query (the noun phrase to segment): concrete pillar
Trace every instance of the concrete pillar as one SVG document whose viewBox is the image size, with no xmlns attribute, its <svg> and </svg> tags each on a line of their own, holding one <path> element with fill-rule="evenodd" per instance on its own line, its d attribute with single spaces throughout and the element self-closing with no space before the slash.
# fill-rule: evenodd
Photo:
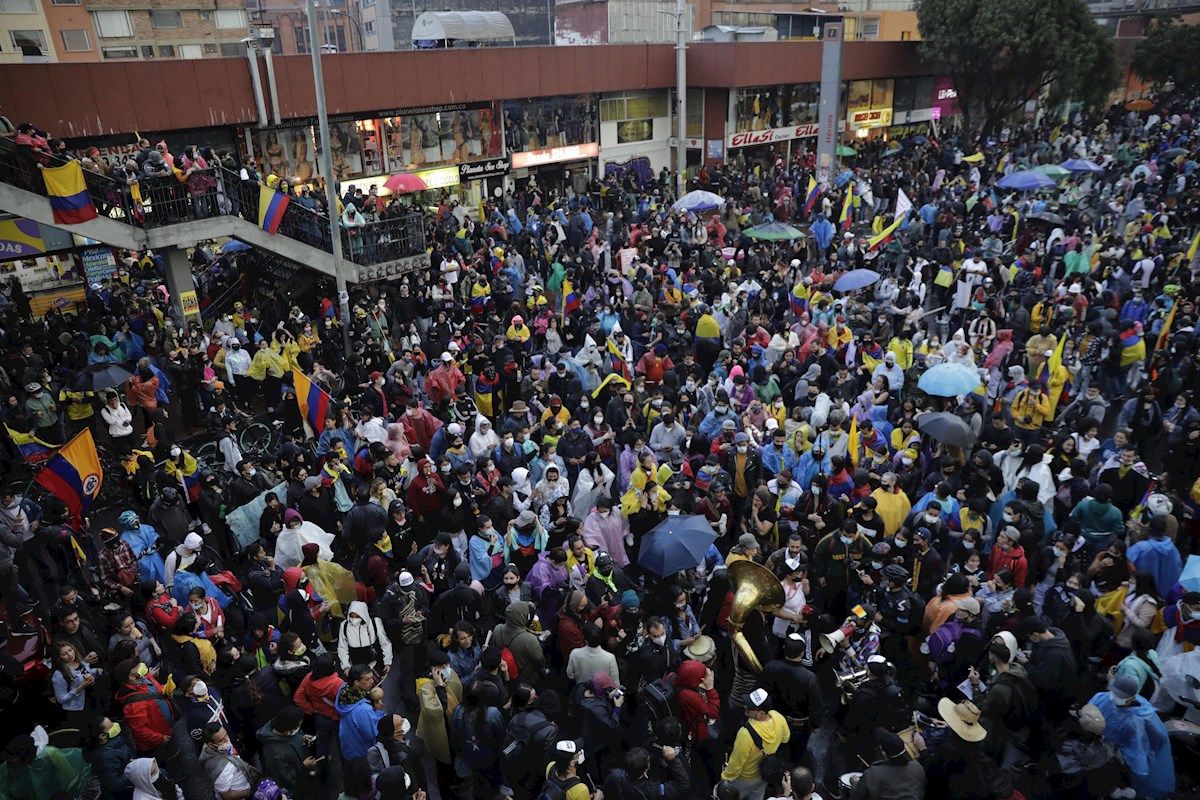
<svg viewBox="0 0 1200 800">
<path fill-rule="evenodd" d="M 187 325 L 191 320 L 200 320 L 200 309 L 187 250 L 183 247 L 170 247 L 161 251 L 164 257 L 166 284 L 171 300 L 171 315 L 181 327 Z"/>
<path fill-rule="evenodd" d="M 822 29 L 822 53 L 819 110 L 818 109 L 820 127 L 817 146 L 817 181 L 826 188 L 832 181 L 838 143 L 838 133 L 842 124 L 839 114 L 839 104 L 841 92 L 843 21 L 826 22 Z"/>
</svg>

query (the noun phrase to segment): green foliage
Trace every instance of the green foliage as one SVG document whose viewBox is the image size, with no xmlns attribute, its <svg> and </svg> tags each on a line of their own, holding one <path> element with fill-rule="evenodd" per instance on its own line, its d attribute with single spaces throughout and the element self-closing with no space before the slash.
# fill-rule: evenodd
<svg viewBox="0 0 1200 800">
<path fill-rule="evenodd" d="M 1079 100 L 1090 106 L 1101 106 L 1119 81 L 1116 53 L 1111 38 L 1095 21 L 1083 0 L 916 0 L 923 58 L 944 65 L 953 80 L 968 124 L 989 132 L 1022 107 L 1027 99 L 1044 96 L 1052 104 L 1068 99 Z"/>
<path fill-rule="evenodd" d="M 1153 26 L 1138 44 L 1133 53 L 1132 66 L 1142 79 L 1159 85 L 1174 81 L 1177 91 L 1192 93 L 1200 90 L 1200 27 L 1170 22 Z"/>
</svg>

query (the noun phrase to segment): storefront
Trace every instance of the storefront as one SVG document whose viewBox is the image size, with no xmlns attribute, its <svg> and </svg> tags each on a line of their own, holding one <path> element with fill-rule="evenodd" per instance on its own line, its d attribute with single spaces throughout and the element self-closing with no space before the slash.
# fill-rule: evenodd
<svg viewBox="0 0 1200 800">
<path fill-rule="evenodd" d="M 670 104 L 670 93 L 665 90 L 643 91 L 632 90 L 603 96 L 600 100 L 600 143 L 599 156 L 603 175 L 632 173 L 643 182 L 653 180 L 660 169 L 673 169 L 673 155 L 670 142 L 674 134 Z"/>
<path fill-rule="evenodd" d="M 0 219 L 0 281 L 16 279 L 29 299 L 33 317 L 41 317 L 52 307 L 67 312 L 86 301 L 84 280 L 95 284 L 112 276 L 117 268 L 112 249 L 106 246 L 77 248 L 80 244 L 89 241 L 63 230 L 21 218 Z"/>
<path fill-rule="evenodd" d="M 444 166 L 412 171 L 405 173 L 417 179 L 424 188 L 419 190 L 406 192 L 400 195 L 400 202 L 414 209 L 436 209 L 445 197 L 458 194 L 460 178 L 459 166 Z M 338 182 L 342 195 L 353 189 L 360 189 L 367 195 L 373 193 L 386 198 L 394 193 L 383 185 L 390 176 L 385 174 L 362 178 L 352 178 Z"/>
<path fill-rule="evenodd" d="M 505 137 L 511 157 L 512 178 L 519 189 L 533 178 L 540 187 L 565 192 L 569 189 L 576 194 L 586 193 L 591 180 L 596 174 L 596 161 L 600 150 L 596 95 L 589 94 L 510 101 L 504 101 Z"/>
<path fill-rule="evenodd" d="M 788 163 L 797 150 L 803 150 L 807 144 L 798 140 L 816 137 L 819 128 L 818 119 L 820 88 L 818 82 L 775 86 L 747 87 L 730 92 L 730 127 L 734 132 L 725 138 L 725 159 L 743 158 L 750 160 L 773 161 L 781 157 Z"/>
<path fill-rule="evenodd" d="M 485 218 L 483 207 L 487 200 L 496 200 L 503 195 L 505 187 L 505 179 L 511 169 L 508 158 L 495 158 L 487 160 L 460 164 L 458 168 L 461 193 L 461 201 L 475 218 L 481 220 Z"/>
<path fill-rule="evenodd" d="M 890 79 L 848 81 L 846 96 L 846 133 L 848 138 L 860 140 L 883 137 L 892 123 L 893 113 L 894 81 Z"/>
<path fill-rule="evenodd" d="M 929 123 L 933 116 L 933 75 L 920 77 L 895 79 L 892 112 L 892 126 L 887 132 L 889 140 L 916 135 L 929 135 Z"/>
</svg>

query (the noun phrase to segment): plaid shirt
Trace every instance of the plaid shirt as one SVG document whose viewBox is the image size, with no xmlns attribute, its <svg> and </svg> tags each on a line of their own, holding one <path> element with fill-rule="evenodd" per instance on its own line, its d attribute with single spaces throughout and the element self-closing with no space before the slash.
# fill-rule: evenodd
<svg viewBox="0 0 1200 800">
<path fill-rule="evenodd" d="M 139 573 L 139 567 L 137 558 L 129 544 L 122 540 L 118 540 L 116 544 L 103 546 L 100 552 L 99 559 L 102 581 L 106 588 L 114 592 L 119 592 L 121 586 L 126 586 L 132 589 L 136 585 Z"/>
</svg>

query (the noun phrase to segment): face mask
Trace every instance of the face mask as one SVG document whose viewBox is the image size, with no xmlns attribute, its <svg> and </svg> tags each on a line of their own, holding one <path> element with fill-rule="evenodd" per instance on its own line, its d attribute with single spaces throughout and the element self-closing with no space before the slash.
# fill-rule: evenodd
<svg viewBox="0 0 1200 800">
<path fill-rule="evenodd" d="M 504 440 L 504 445 L 510 448 L 513 446 L 514 440 L 512 437 L 506 437 Z"/>
<path fill-rule="evenodd" d="M 675 603 L 675 608 L 681 610 L 687 608 L 688 602 L 684 601 Z"/>
<path fill-rule="evenodd" d="M 718 405 L 714 407 L 718 414 L 723 414 L 728 412 L 730 406 L 724 405 Z"/>
<path fill-rule="evenodd" d="M 441 469 L 442 474 L 449 474 L 450 472 L 450 465 L 448 464 L 444 465 Z"/>
<path fill-rule="evenodd" d="M 602 424 L 604 420 L 603 414 L 598 414 L 594 416 L 594 424 L 598 425 Z"/>
<path fill-rule="evenodd" d="M 1200 620 L 1200 611 L 1192 611 L 1189 615 L 1190 619 L 1194 621 L 1196 620 Z"/>
<path fill-rule="evenodd" d="M 811 493 L 815 496 L 820 496 L 822 492 L 822 487 L 815 485 L 810 488 Z"/>
<path fill-rule="evenodd" d="M 662 646 L 665 644 L 666 638 L 665 634 L 660 636 L 656 636 L 650 637 L 653 642 L 657 645 Z"/>
<path fill-rule="evenodd" d="M 745 445 L 737 445 L 737 452 L 743 454 L 748 451 L 748 447 Z"/>
<path fill-rule="evenodd" d="M 853 537 L 842 535 L 839 537 L 841 542 L 845 544 L 849 544 L 853 541 Z"/>
<path fill-rule="evenodd" d="M 1064 549 L 1058 548 L 1054 548 L 1056 558 L 1063 558 L 1067 556 L 1068 552 Z"/>
<path fill-rule="evenodd" d="M 111 727 L 105 732 L 109 739 L 114 739 L 120 735 L 122 729 L 119 723 L 114 722 Z"/>
<path fill-rule="evenodd" d="M 205 603 L 202 601 L 195 601 L 190 604 L 191 608 L 195 611 L 202 611 L 205 607 Z"/>
<path fill-rule="evenodd" d="M 676 509 L 668 509 L 667 514 L 669 516 L 678 516 L 680 513 L 680 511 Z"/>
<path fill-rule="evenodd" d="M 307 649 L 305 645 L 300 644 L 294 652 L 293 654 L 298 657 L 304 655 Z"/>
<path fill-rule="evenodd" d="M 878 561 L 872 561 L 871 564 L 872 569 L 879 570 L 883 569 L 883 563 Z"/>
<path fill-rule="evenodd" d="M 219 748 L 224 753 L 232 755 L 236 751 L 232 742 L 227 742 Z"/>
<path fill-rule="evenodd" d="M 1010 523 L 1015 521 L 1016 515 L 1009 512 L 1003 512 L 1003 520 Z"/>
<path fill-rule="evenodd" d="M 940 519 L 940 515 L 936 514 L 925 514 L 925 521 L 931 524 L 936 524 Z"/>
<path fill-rule="evenodd" d="M 908 543 L 906 540 L 896 539 L 892 541 L 896 547 L 902 549 L 906 547 Z"/>
<path fill-rule="evenodd" d="M 962 542 L 962 547 L 967 550 L 975 550 L 975 542 L 967 541 Z"/>
</svg>

